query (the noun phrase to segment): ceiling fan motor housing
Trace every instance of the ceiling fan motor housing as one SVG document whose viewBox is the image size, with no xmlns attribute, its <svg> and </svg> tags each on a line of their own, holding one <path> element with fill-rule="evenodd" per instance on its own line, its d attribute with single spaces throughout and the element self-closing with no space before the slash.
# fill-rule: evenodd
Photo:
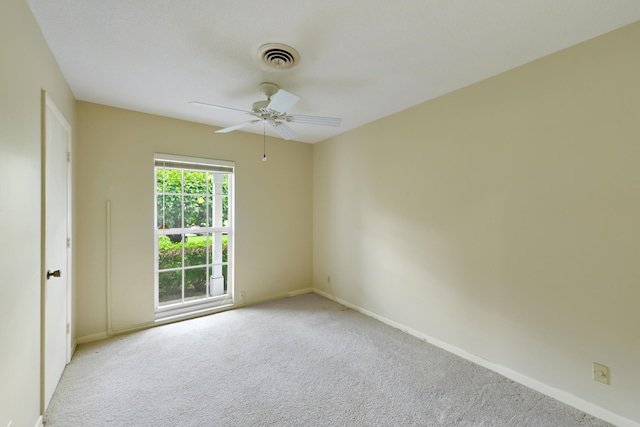
<svg viewBox="0 0 640 427">
<path fill-rule="evenodd" d="M 267 82 L 262 82 L 259 87 L 260 91 L 263 93 L 269 98 L 274 95 L 279 91 L 279 86 L 273 83 Z"/>
<path fill-rule="evenodd" d="M 254 112 L 258 112 L 261 110 L 266 110 L 270 102 L 269 100 L 264 100 L 260 101 L 257 101 L 252 104 L 252 111 Z"/>
<path fill-rule="evenodd" d="M 280 89 L 279 86 L 274 83 L 268 82 L 264 82 L 260 84 L 259 89 L 267 96 L 267 100 L 256 101 L 252 105 L 252 114 L 262 119 L 271 121 L 284 118 L 285 114 L 274 110 L 269 107 L 271 103 L 271 97 L 277 93 Z"/>
</svg>

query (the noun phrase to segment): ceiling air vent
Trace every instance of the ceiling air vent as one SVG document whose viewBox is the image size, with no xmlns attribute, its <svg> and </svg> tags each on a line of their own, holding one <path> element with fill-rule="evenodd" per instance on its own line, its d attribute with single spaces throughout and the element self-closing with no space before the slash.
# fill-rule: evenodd
<svg viewBox="0 0 640 427">
<path fill-rule="evenodd" d="M 270 43 L 264 45 L 259 48 L 258 53 L 259 56 L 262 61 L 271 68 L 280 69 L 286 69 L 291 68 L 298 64 L 299 60 L 299 53 L 293 48 L 284 44 L 274 43 Z"/>
</svg>

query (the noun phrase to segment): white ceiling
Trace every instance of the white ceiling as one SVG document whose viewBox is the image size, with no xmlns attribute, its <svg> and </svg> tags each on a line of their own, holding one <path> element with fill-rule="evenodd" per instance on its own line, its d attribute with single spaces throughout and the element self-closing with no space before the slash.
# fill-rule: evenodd
<svg viewBox="0 0 640 427">
<path fill-rule="evenodd" d="M 594 37 L 640 19 L 640 0 L 209 0 L 27 0 L 76 98 L 86 101 L 224 127 L 250 119 L 242 114 L 204 108 L 187 104 L 195 100 L 249 111 L 252 103 L 265 97 L 257 88 L 261 81 L 270 81 L 303 98 L 289 113 L 343 118 L 341 128 L 292 123 L 300 141 L 312 143 L 362 125 Z M 256 52 L 261 45 L 272 42 L 289 44 L 300 53 L 300 64 L 291 70 L 272 70 L 260 62 Z M 244 130 L 260 134 L 263 127 L 258 123 Z"/>
</svg>

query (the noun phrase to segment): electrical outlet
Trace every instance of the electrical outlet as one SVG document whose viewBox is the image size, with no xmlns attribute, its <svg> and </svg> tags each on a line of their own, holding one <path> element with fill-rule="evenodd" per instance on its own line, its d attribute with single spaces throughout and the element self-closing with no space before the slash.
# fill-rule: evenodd
<svg viewBox="0 0 640 427">
<path fill-rule="evenodd" d="M 239 302 L 240 304 L 244 304 L 245 302 L 246 295 L 245 291 L 240 291 L 239 294 Z"/>
<path fill-rule="evenodd" d="M 610 374 L 609 367 L 595 362 L 593 364 L 593 380 L 604 384 L 609 385 L 610 383 Z"/>
</svg>

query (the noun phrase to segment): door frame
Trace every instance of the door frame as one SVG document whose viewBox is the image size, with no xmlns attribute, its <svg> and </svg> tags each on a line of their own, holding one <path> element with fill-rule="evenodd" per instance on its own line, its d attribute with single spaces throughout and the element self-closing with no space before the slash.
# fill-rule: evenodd
<svg viewBox="0 0 640 427">
<path fill-rule="evenodd" d="M 67 239 L 66 258 L 66 315 L 67 330 L 65 347 L 66 351 L 66 365 L 70 362 L 73 351 L 72 337 L 73 325 L 72 309 L 73 267 L 72 250 L 73 246 L 72 229 L 72 165 L 71 159 L 72 149 L 72 128 L 62 113 L 44 89 L 41 93 L 41 296 L 41 325 L 40 400 L 41 412 L 43 417 L 47 406 L 45 391 L 45 364 L 46 320 L 46 199 L 47 190 L 46 175 L 47 161 L 46 157 L 47 139 L 47 109 L 51 112 L 67 132 L 66 151 L 67 160 L 66 167 L 66 189 L 67 195 L 66 218 Z"/>
</svg>

